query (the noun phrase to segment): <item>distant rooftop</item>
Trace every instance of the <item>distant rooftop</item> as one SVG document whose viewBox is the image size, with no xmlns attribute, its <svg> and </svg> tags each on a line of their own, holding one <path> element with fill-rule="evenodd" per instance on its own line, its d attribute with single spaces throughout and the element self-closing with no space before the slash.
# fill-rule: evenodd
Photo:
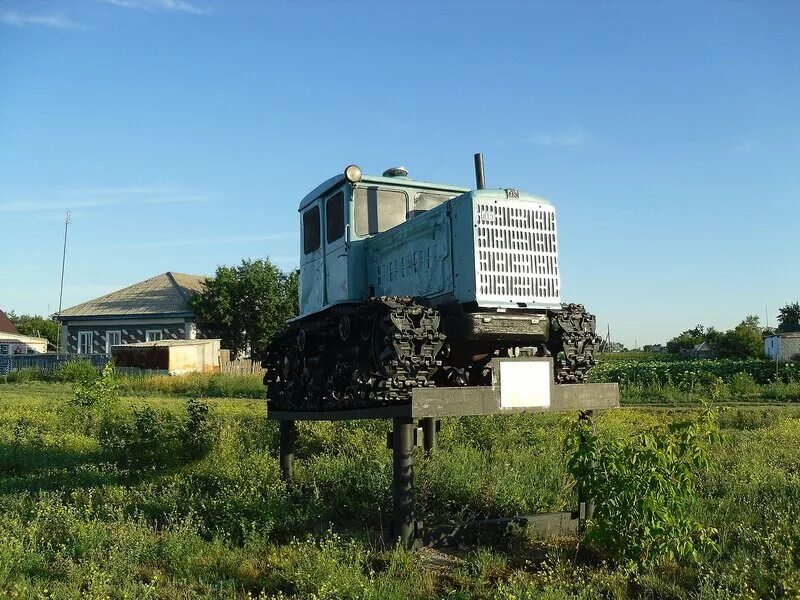
<svg viewBox="0 0 800 600">
<path fill-rule="evenodd" d="M 5 313 L 0 309 L 0 333 L 8 333 L 19 334 L 18 330 L 15 325 L 11 322 Z"/>
<path fill-rule="evenodd" d="M 191 312 L 188 302 L 189 298 L 202 290 L 202 285 L 205 280 L 204 276 L 167 272 L 87 302 L 62 310 L 59 316 L 64 319 L 73 318 L 104 317 L 126 317 L 156 315 L 183 314 Z"/>
</svg>

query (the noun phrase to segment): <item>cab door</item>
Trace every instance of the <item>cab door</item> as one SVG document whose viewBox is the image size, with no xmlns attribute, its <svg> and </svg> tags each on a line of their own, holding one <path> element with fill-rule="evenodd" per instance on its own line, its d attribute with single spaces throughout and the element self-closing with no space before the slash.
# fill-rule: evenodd
<svg viewBox="0 0 800 600">
<path fill-rule="evenodd" d="M 321 201 L 317 200 L 303 210 L 301 216 L 302 224 L 300 274 L 299 286 L 300 290 L 300 314 L 304 315 L 319 311 L 324 305 L 324 251 Z"/>
<path fill-rule="evenodd" d="M 348 299 L 348 247 L 346 237 L 348 204 L 345 193 L 345 188 L 341 188 L 324 198 L 325 232 L 325 305 L 327 305 Z"/>
</svg>

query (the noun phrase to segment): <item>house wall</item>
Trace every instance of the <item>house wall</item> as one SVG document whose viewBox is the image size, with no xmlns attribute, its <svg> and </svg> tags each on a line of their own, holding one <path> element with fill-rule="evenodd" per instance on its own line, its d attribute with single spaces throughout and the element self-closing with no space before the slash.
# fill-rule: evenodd
<svg viewBox="0 0 800 600">
<path fill-rule="evenodd" d="M 93 353 L 106 354 L 107 331 L 120 331 L 122 344 L 146 342 L 146 332 L 150 330 L 161 330 L 163 340 L 190 339 L 188 335 L 193 335 L 193 321 L 189 319 L 130 319 L 102 320 L 98 319 L 93 321 L 76 321 L 62 325 L 62 348 L 68 353 L 78 353 L 78 332 L 91 331 L 92 337 Z"/>
<path fill-rule="evenodd" d="M 47 351 L 47 339 L 16 334 L 0 333 L 0 354 L 5 355 L 10 355 L 36 353 L 43 353 Z"/>
<path fill-rule="evenodd" d="M 783 362 L 788 361 L 796 354 L 800 353 L 800 333 L 787 333 L 789 334 L 776 335 L 765 338 L 765 353 L 773 360 L 777 359 Z"/>
</svg>

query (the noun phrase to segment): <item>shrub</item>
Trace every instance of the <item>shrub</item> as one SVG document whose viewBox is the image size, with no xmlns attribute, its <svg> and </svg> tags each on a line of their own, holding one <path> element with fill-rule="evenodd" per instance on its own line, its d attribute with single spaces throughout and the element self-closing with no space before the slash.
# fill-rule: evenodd
<svg viewBox="0 0 800 600">
<path fill-rule="evenodd" d="M 135 468 L 139 468 L 178 463 L 184 460 L 195 460 L 203 457 L 212 449 L 214 437 L 214 430 L 209 420 L 209 408 L 205 403 L 192 399 L 187 402 L 187 418 L 182 423 L 176 420 L 168 413 L 158 412 L 148 405 L 134 408 L 132 420 L 119 413 L 108 414 L 102 424 L 99 436 L 100 445 L 103 452 L 120 465 Z"/>
<path fill-rule="evenodd" d="M 212 428 L 209 419 L 209 409 L 208 405 L 195 399 L 189 399 L 187 403 L 187 419 L 184 425 L 182 437 L 184 450 L 187 458 L 194 459 L 202 457 L 210 450 L 212 443 Z"/>
<path fill-rule="evenodd" d="M 4 378 L 7 383 L 27 383 L 35 381 L 43 381 L 47 380 L 47 375 L 44 370 L 38 367 L 31 368 L 27 368 L 11 372 Z"/>
<path fill-rule="evenodd" d="M 757 395 L 760 391 L 760 387 L 749 373 L 743 372 L 733 374 L 729 385 L 731 393 L 734 397 L 739 396 L 743 397 Z"/>
<path fill-rule="evenodd" d="M 117 390 L 117 383 L 115 377 L 113 364 L 109 362 L 105 366 L 100 376 L 95 375 L 93 379 L 80 379 L 75 382 L 73 389 L 74 396 L 70 399 L 70 403 L 78 413 L 79 420 L 82 421 L 84 430 L 88 435 L 95 429 L 95 423 L 117 405 L 118 401 Z"/>
<path fill-rule="evenodd" d="M 717 439 L 716 412 L 706 411 L 695 421 L 671 424 L 666 430 L 646 430 L 627 440 L 602 438 L 586 423 L 580 424 L 570 442 L 573 446 L 569 464 L 570 472 L 591 498 L 596 499 L 594 516 L 590 519 L 587 540 L 633 570 L 640 564 L 651 564 L 661 559 L 683 559 L 696 562 L 702 550 L 717 547 L 712 537 L 716 530 L 702 526 L 692 518 L 691 509 L 697 503 L 696 470 L 707 469 L 709 445 Z"/>
<path fill-rule="evenodd" d="M 58 365 L 53 374 L 54 379 L 61 382 L 81 382 L 86 383 L 97 379 L 99 375 L 98 370 L 90 361 L 77 359 L 65 362 Z"/>
</svg>

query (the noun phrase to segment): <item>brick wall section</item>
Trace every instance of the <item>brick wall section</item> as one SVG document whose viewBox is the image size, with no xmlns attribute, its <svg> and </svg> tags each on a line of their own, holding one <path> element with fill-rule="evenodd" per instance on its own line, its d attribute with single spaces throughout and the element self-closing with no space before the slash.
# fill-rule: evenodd
<svg viewBox="0 0 800 600">
<path fill-rule="evenodd" d="M 800 334 L 786 334 L 782 336 L 781 343 L 781 360 L 788 360 L 796 354 L 800 353 Z"/>
<path fill-rule="evenodd" d="M 67 353 L 78 353 L 78 331 L 93 331 L 93 353 L 106 354 L 106 331 L 121 331 L 122 344 L 146 342 L 146 331 L 153 330 L 161 330 L 163 340 L 178 339 L 185 339 L 185 327 L 181 325 L 138 325 L 92 326 L 68 326 Z"/>
</svg>

